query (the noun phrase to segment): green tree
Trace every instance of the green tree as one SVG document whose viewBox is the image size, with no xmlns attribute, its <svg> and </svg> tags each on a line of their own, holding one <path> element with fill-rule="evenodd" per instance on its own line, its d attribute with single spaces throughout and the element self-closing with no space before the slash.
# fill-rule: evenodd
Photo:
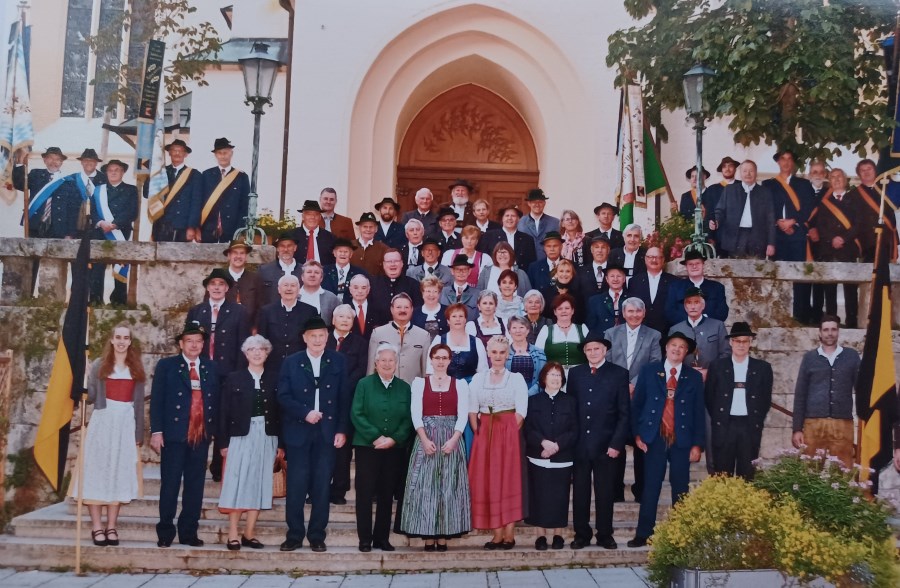
<svg viewBox="0 0 900 588">
<path fill-rule="evenodd" d="M 661 112 L 685 107 L 681 76 L 698 61 L 718 71 L 707 92 L 714 117 L 730 117 L 735 142 L 745 146 L 762 143 L 795 149 L 801 158 L 815 157 L 829 159 L 847 148 L 861 155 L 886 143 L 894 124 L 887 107 L 887 92 L 879 43 L 896 26 L 897 4 L 896 0 L 691 0 L 623 0 L 627 11 L 634 19 L 648 19 L 642 26 L 619 30 L 610 36 L 607 65 L 618 68 L 617 87 L 635 79 L 642 85 L 647 116 L 665 141 L 667 134 L 661 126 Z"/>
<path fill-rule="evenodd" d="M 130 113 L 134 110 L 140 95 L 145 53 L 148 40 L 161 40 L 167 42 L 164 87 L 166 99 L 170 100 L 186 93 L 186 83 L 194 82 L 201 86 L 209 84 L 204 80 L 205 70 L 211 66 L 217 67 L 216 57 L 222 44 L 213 25 L 205 21 L 196 24 L 189 22 L 189 16 L 198 10 L 187 0 L 126 0 L 122 10 L 106 12 L 96 35 L 88 38 L 87 42 L 97 57 L 96 74 L 91 84 L 106 88 L 107 108 L 114 108 L 119 104 L 125 104 Z M 123 63 L 120 57 L 123 31 L 129 34 L 129 53 L 127 61 Z"/>
</svg>

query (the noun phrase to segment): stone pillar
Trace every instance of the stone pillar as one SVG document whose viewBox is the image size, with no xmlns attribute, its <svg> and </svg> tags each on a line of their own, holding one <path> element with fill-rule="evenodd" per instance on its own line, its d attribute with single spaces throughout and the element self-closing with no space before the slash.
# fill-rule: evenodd
<svg viewBox="0 0 900 588">
<path fill-rule="evenodd" d="M 53 258 L 41 258 L 38 274 L 38 295 L 54 301 L 64 302 L 66 299 L 67 287 L 68 269 L 70 264 L 69 260 Z"/>
<path fill-rule="evenodd" d="M 2 289 L 0 289 L 0 300 L 5 305 L 15 304 L 31 295 L 33 288 L 33 278 L 32 274 L 33 258 L 29 257 L 4 257 L 0 259 L 3 264 Z"/>
</svg>

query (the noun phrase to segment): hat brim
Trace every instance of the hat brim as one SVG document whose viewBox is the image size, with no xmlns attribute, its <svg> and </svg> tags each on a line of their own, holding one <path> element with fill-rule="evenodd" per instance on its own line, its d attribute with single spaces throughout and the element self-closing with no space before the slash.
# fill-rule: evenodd
<svg viewBox="0 0 900 588">
<path fill-rule="evenodd" d="M 183 338 L 188 335 L 199 334 L 203 337 L 204 341 L 208 339 L 208 335 L 205 331 L 199 330 L 188 330 L 176 335 L 175 340 L 176 342 L 180 342 Z"/>
<path fill-rule="evenodd" d="M 745 336 L 753 338 L 757 338 L 757 333 L 751 331 L 749 332 L 745 332 L 731 333 L 726 336 L 726 338 L 730 339 L 738 337 L 745 337 Z"/>
<path fill-rule="evenodd" d="M 191 154 L 192 150 L 189 146 L 185 145 L 177 144 L 170 144 L 165 147 L 165 149 L 168 153 L 172 147 L 181 147 L 185 150 L 187 154 Z M 213 152 L 215 151 L 214 149 Z"/>
<path fill-rule="evenodd" d="M 231 245 L 222 252 L 226 257 L 232 249 L 239 248 L 244 248 L 247 253 L 253 252 L 253 247 L 245 243 Z"/>
<path fill-rule="evenodd" d="M 599 211 L 605 208 L 610 208 L 617 216 L 619 213 L 619 208 L 616 206 L 608 203 L 604 203 L 595 207 L 594 207 L 593 211 L 595 215 L 599 213 Z"/>
<path fill-rule="evenodd" d="M 41 158 L 45 158 L 49 156 L 55 155 L 59 157 L 64 161 L 68 159 L 69 158 L 65 155 L 61 153 L 55 152 L 46 152 L 41 154 Z"/>
<path fill-rule="evenodd" d="M 674 339 L 680 339 L 684 341 L 688 346 L 688 354 L 693 353 L 696 348 L 696 342 L 687 335 L 679 331 L 675 331 L 667 336 L 666 338 L 661 341 L 661 345 L 664 350 L 668 343 Z"/>
<path fill-rule="evenodd" d="M 123 173 L 127 172 L 129 168 L 129 164 L 119 161 L 110 161 L 105 164 L 101 167 L 101 171 L 105 173 L 109 166 L 112 165 L 118 166 L 123 169 Z"/>
<path fill-rule="evenodd" d="M 76 159 L 80 161 L 94 161 L 98 163 L 100 163 L 104 161 L 98 157 L 86 157 L 80 156 L 76 158 Z"/>
</svg>

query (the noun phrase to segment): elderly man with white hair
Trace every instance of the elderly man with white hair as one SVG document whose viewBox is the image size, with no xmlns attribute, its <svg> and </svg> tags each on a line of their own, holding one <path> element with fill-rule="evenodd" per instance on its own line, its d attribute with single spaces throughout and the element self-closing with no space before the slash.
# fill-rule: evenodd
<svg viewBox="0 0 900 588">
<path fill-rule="evenodd" d="M 422 251 L 426 234 L 424 224 L 417 219 L 411 219 L 404 224 L 406 240 L 398 249 L 401 253 L 404 265 L 404 269 L 422 264 L 423 260 Z"/>
<path fill-rule="evenodd" d="M 263 306 L 257 315 L 257 333 L 270 341 L 273 348 L 266 361 L 266 370 L 277 374 L 285 358 L 290 355 L 306 348 L 300 332 L 309 319 L 318 314 L 316 308 L 299 300 L 300 283 L 296 275 L 288 274 L 278 279 L 279 300 Z"/>
<path fill-rule="evenodd" d="M 299 296 L 299 300 L 316 308 L 318 313 L 329 327 L 331 326 L 331 316 L 333 311 L 340 303 L 338 296 L 322 287 L 323 275 L 323 265 L 314 260 L 309 260 L 302 265 L 302 285 Z"/>
<path fill-rule="evenodd" d="M 610 252 L 609 261 L 612 265 L 620 265 L 626 269 L 626 274 L 629 280 L 637 273 L 641 273 L 646 272 L 645 258 L 645 249 L 641 248 L 642 238 L 642 228 L 639 224 L 631 223 L 625 227 L 623 231 L 624 247 L 614 249 Z"/>
<path fill-rule="evenodd" d="M 400 351 L 398 347 L 387 342 L 377 343 L 373 340 L 371 373 L 360 380 L 356 387 L 351 409 L 351 418 L 355 431 L 353 442 L 356 453 L 356 520 L 360 552 L 370 552 L 373 547 L 386 551 L 396 550 L 389 541 L 394 491 L 406 478 L 407 445 L 413 433 L 411 414 L 411 384 L 396 376 Z M 403 503 L 400 499 L 397 506 L 397 521 L 401 516 Z M 374 498 L 376 505 L 374 528 L 372 518 L 372 504 Z"/>
<path fill-rule="evenodd" d="M 437 230 L 437 218 L 435 212 L 432 211 L 433 199 L 433 194 L 429 188 L 421 188 L 416 193 L 414 198 L 417 209 L 405 212 L 401 220 L 405 226 L 409 220 L 416 219 L 422 223 L 425 231 L 425 235 L 429 235 Z"/>
</svg>

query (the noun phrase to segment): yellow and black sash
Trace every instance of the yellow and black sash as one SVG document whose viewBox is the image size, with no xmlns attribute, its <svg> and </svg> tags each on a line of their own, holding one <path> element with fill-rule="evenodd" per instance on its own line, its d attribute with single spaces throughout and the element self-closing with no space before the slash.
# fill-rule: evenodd
<svg viewBox="0 0 900 588">
<path fill-rule="evenodd" d="M 200 224 L 203 225 L 211 212 L 220 199 L 226 189 L 230 187 L 240 172 L 237 168 L 233 168 L 230 172 L 223 177 L 212 193 L 201 211 L 201 215 Z"/>
<path fill-rule="evenodd" d="M 794 206 L 795 210 L 799 212 L 801 208 L 799 198 L 794 190 L 787 181 L 786 181 L 780 176 L 775 176 L 775 178 L 779 183 L 785 191 L 790 199 L 793 206 Z"/>
<path fill-rule="evenodd" d="M 185 166 L 183 172 L 179 175 L 174 184 L 171 188 L 167 186 L 157 194 L 152 196 L 148 200 L 148 216 L 153 223 L 163 216 L 165 210 L 170 203 L 174 201 L 180 191 L 188 181 L 189 177 L 193 170 L 189 167 Z"/>
</svg>

